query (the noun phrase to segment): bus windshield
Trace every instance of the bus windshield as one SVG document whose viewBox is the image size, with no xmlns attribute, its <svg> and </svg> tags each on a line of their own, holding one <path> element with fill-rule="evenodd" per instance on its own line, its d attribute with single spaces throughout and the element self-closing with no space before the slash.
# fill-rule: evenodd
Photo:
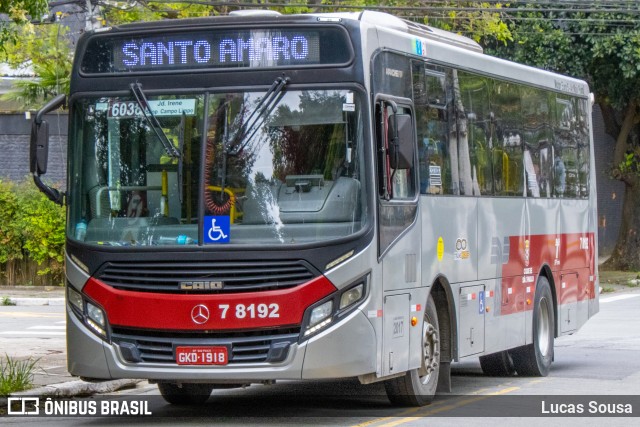
<svg viewBox="0 0 640 427">
<path fill-rule="evenodd" d="M 73 105 L 69 194 L 70 218 L 67 232 L 70 238 L 95 245 L 116 246 L 248 244 L 273 245 L 309 243 L 348 236 L 360 230 L 366 220 L 361 103 L 356 92 L 348 90 L 320 90 L 290 91 L 272 87 L 270 91 L 168 95 L 146 94 L 142 103 L 135 95 L 78 99 Z"/>
</svg>

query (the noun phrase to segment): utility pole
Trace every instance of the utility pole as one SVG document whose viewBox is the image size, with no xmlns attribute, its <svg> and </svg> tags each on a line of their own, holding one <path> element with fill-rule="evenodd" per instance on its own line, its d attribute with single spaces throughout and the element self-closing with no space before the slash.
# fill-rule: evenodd
<svg viewBox="0 0 640 427">
<path fill-rule="evenodd" d="M 91 0 L 85 0 L 86 2 L 85 26 L 85 30 L 89 31 L 101 28 L 102 26 L 102 22 L 99 15 L 100 10 L 98 5 L 93 5 Z"/>
</svg>

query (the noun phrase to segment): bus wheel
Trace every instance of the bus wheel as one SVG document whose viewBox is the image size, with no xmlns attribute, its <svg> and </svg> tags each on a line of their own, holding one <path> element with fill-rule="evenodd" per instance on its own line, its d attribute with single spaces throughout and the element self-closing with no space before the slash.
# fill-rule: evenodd
<svg viewBox="0 0 640 427">
<path fill-rule="evenodd" d="M 505 377 L 514 375 L 516 371 L 514 367 L 512 359 L 507 350 L 479 357 L 482 370 L 485 375 L 492 376 Z"/>
<path fill-rule="evenodd" d="M 176 405 L 200 405 L 206 402 L 210 397 L 213 387 L 209 384 L 183 384 L 179 385 L 172 383 L 158 383 L 159 390 L 162 396 L 168 403 Z"/>
<path fill-rule="evenodd" d="M 537 283 L 535 294 L 533 317 L 533 343 L 525 346 L 510 350 L 514 365 L 518 375 L 525 376 L 547 376 L 553 359 L 554 331 L 555 320 L 552 296 L 549 283 L 546 277 L 540 276 Z"/>
<path fill-rule="evenodd" d="M 405 406 L 423 406 L 431 403 L 435 395 L 438 379 L 440 356 L 439 328 L 435 303 L 430 295 L 426 305 L 423 324 L 422 367 L 409 371 L 403 376 L 391 379 L 384 382 L 387 395 L 389 399 L 394 405 Z"/>
</svg>

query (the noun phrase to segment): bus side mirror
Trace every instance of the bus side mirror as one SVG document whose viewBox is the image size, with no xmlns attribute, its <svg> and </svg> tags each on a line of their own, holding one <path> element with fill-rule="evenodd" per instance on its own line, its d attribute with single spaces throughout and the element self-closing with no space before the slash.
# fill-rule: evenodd
<svg viewBox="0 0 640 427">
<path fill-rule="evenodd" d="M 395 170 L 398 169 L 409 169 L 413 167 L 414 151 L 413 124 L 410 114 L 394 114 L 389 117 L 388 134 L 389 142 L 389 151 L 390 167 Z"/>
<path fill-rule="evenodd" d="M 47 121 L 43 118 L 45 114 L 58 108 L 64 105 L 66 101 L 66 95 L 61 94 L 50 101 L 37 112 L 33 121 L 32 126 L 30 140 L 30 171 L 32 174 L 36 185 L 49 199 L 58 204 L 62 205 L 64 201 L 64 193 L 43 183 L 40 176 L 45 174 L 47 170 L 49 138 L 49 126 Z"/>
<path fill-rule="evenodd" d="M 44 120 L 38 125 L 35 120 L 32 123 L 30 147 L 30 173 L 35 174 L 42 175 L 46 173 L 47 169 L 48 157 L 49 133 L 49 126 L 48 122 Z"/>
</svg>

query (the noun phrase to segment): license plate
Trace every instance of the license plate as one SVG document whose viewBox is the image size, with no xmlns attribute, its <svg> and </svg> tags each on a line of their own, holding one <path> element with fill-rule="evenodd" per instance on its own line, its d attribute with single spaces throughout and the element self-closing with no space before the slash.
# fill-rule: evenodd
<svg viewBox="0 0 640 427">
<path fill-rule="evenodd" d="M 226 347 L 222 346 L 182 346 L 180 347 L 176 347 L 176 363 L 179 365 L 226 365 L 228 362 L 228 352 Z"/>
</svg>

